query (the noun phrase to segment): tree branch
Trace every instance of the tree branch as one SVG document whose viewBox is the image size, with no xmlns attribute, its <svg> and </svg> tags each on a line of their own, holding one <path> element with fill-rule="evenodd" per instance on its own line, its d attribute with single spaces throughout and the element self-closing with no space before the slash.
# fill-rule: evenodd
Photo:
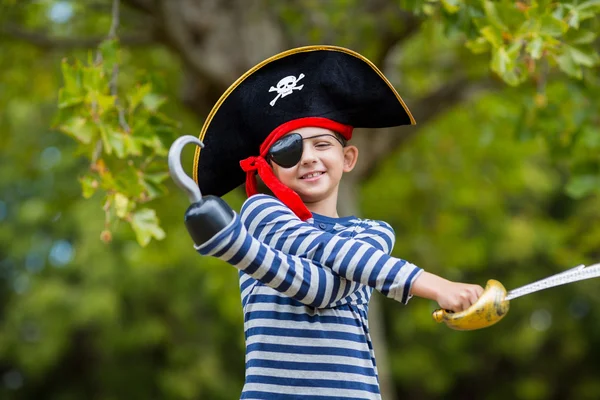
<svg viewBox="0 0 600 400">
<path fill-rule="evenodd" d="M 154 9 L 152 0 L 124 0 L 125 3 L 130 7 L 149 14 L 153 14 L 154 13 Z"/>
<path fill-rule="evenodd" d="M 109 39 L 113 39 L 117 37 L 117 30 L 119 26 L 120 20 L 120 15 L 119 11 L 120 1 L 118 0 L 113 0 L 112 9 L 112 20 L 110 29 L 107 38 Z"/>
<path fill-rule="evenodd" d="M 392 11 L 395 15 L 394 19 L 395 23 L 392 27 L 389 23 L 381 26 L 380 33 L 380 37 L 379 41 L 381 48 L 378 55 L 372 60 L 375 64 L 383 67 L 385 61 L 394 48 L 407 40 L 421 28 L 421 19 L 410 13 L 404 11 L 395 6 L 396 9 Z M 400 29 L 397 27 L 403 27 Z"/>
<path fill-rule="evenodd" d="M 194 29 L 184 23 L 183 16 L 185 10 L 180 1 L 168 0 L 163 0 L 160 9 L 164 32 L 164 39 L 170 47 L 178 53 L 182 59 L 197 75 L 201 79 L 220 88 L 223 93 L 234 79 L 227 79 L 216 71 L 211 70 L 207 65 L 204 52 L 198 49 L 210 30 L 210 23 L 208 20 L 202 21 L 195 21 Z"/>
<path fill-rule="evenodd" d="M 17 40 L 26 42 L 43 49 L 51 50 L 56 49 L 61 49 L 94 48 L 106 38 L 102 36 L 83 38 L 63 38 L 50 36 L 43 32 L 29 31 L 15 24 L 5 23 L 0 29 L 0 40 L 4 36 Z M 156 43 L 152 35 L 146 34 L 120 36 L 120 43 L 125 46 L 142 46 Z"/>
</svg>

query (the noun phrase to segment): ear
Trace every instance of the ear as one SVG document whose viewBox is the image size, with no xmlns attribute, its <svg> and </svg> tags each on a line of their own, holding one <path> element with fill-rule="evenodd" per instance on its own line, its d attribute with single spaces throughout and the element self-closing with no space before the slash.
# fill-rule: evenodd
<svg viewBox="0 0 600 400">
<path fill-rule="evenodd" d="M 344 154 L 344 166 L 343 171 L 347 173 L 353 170 L 356 164 L 358 157 L 359 152 L 357 146 L 348 145 L 343 148 Z"/>
</svg>

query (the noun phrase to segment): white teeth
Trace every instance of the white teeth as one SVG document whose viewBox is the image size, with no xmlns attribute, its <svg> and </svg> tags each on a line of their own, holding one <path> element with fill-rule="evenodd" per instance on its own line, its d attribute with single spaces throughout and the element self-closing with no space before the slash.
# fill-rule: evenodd
<svg viewBox="0 0 600 400">
<path fill-rule="evenodd" d="M 303 176 L 302 179 L 309 179 L 313 177 L 320 176 L 318 175 L 324 174 L 321 172 L 314 172 Z"/>
</svg>

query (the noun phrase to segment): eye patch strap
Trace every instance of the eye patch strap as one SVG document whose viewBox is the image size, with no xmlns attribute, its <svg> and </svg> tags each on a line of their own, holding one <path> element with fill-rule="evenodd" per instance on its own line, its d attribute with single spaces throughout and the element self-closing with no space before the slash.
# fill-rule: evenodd
<svg viewBox="0 0 600 400">
<path fill-rule="evenodd" d="M 263 157 L 259 156 L 257 157 L 249 157 L 240 162 L 240 166 L 246 173 L 246 192 L 249 197 L 258 193 L 257 183 L 255 175 L 257 171 L 263 181 L 276 197 L 283 201 L 303 221 L 312 218 L 312 214 L 303 202 L 298 194 L 280 182 L 275 176 L 271 168 Z"/>
</svg>

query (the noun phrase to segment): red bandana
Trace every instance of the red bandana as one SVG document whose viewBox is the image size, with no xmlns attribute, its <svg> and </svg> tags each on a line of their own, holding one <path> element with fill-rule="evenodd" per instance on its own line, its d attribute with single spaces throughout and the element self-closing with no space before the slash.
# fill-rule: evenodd
<svg viewBox="0 0 600 400">
<path fill-rule="evenodd" d="M 260 155 L 255 157 L 248 157 L 240 162 L 240 166 L 246 173 L 246 192 L 249 197 L 259 192 L 257 190 L 256 171 L 271 192 L 292 210 L 300 219 L 304 221 L 312 217 L 311 213 L 307 208 L 297 193 L 279 181 L 274 174 L 272 169 L 265 158 L 270 148 L 275 142 L 288 133 L 294 130 L 305 127 L 318 127 L 328 129 L 341 134 L 345 139 L 349 140 L 352 135 L 353 127 L 336 122 L 326 118 L 318 117 L 307 117 L 289 121 L 277 127 L 269 134 L 260 147 Z"/>
</svg>

